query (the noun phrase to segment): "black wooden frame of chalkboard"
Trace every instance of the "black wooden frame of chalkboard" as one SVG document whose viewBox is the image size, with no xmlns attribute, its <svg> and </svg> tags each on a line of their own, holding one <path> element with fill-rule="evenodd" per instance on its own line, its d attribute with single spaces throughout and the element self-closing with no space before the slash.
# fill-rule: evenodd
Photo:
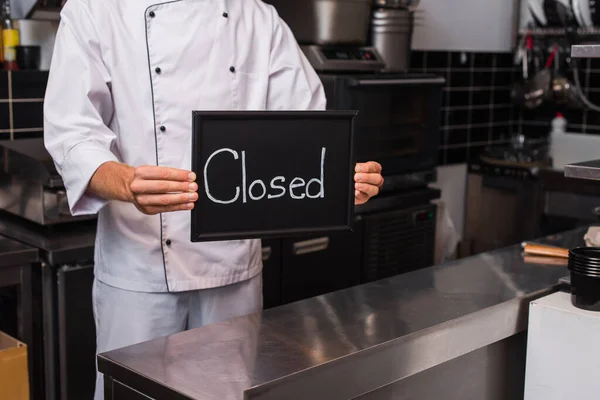
<svg viewBox="0 0 600 400">
<path fill-rule="evenodd" d="M 244 120 L 263 119 L 267 116 L 271 119 L 286 119 L 290 120 L 299 119 L 350 119 L 350 134 L 349 141 L 350 153 L 348 163 L 349 171 L 354 171 L 356 163 L 355 132 L 355 123 L 354 119 L 359 111 L 326 110 L 328 111 L 192 111 L 192 152 L 191 159 L 192 169 L 197 175 L 201 169 L 199 156 L 202 152 L 202 142 L 201 137 L 204 133 L 203 125 L 205 121 L 226 120 Z M 206 233 L 200 232 L 196 222 L 202 211 L 196 206 L 191 212 L 191 242 L 200 242 L 268 238 L 282 238 L 305 234 L 352 231 L 354 218 L 354 182 L 348 184 L 348 201 L 346 217 L 344 222 L 338 225 L 320 226 L 312 228 L 280 229 L 245 231 L 226 233 Z"/>
</svg>

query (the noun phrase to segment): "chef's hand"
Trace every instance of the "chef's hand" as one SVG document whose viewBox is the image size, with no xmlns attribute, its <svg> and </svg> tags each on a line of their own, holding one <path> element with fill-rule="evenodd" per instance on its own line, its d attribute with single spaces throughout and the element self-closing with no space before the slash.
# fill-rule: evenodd
<svg viewBox="0 0 600 400">
<path fill-rule="evenodd" d="M 134 169 L 133 179 L 129 186 L 131 193 L 131 201 L 142 213 L 151 215 L 168 212 L 193 209 L 194 203 L 198 198 L 198 185 L 195 183 L 196 175 L 189 171 L 172 168 L 156 166 L 141 166 Z"/>
<path fill-rule="evenodd" d="M 355 204 L 364 204 L 372 197 L 377 195 L 384 182 L 384 180 L 381 174 L 382 168 L 380 164 L 376 162 L 371 161 L 366 163 L 358 163 L 355 168 L 355 174 L 354 178 L 355 182 Z"/>
</svg>

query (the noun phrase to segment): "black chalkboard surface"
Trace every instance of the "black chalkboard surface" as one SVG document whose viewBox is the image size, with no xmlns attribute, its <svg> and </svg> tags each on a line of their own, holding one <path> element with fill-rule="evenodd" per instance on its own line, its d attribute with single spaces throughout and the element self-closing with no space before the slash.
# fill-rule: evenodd
<svg viewBox="0 0 600 400">
<path fill-rule="evenodd" d="M 192 133 L 192 169 L 197 175 L 199 198 L 191 215 L 191 238 L 192 242 L 256 238 L 279 237 L 306 233 L 351 230 L 354 208 L 354 185 L 353 181 L 355 158 L 353 144 L 355 111 L 222 111 L 218 112 L 194 111 Z"/>
</svg>

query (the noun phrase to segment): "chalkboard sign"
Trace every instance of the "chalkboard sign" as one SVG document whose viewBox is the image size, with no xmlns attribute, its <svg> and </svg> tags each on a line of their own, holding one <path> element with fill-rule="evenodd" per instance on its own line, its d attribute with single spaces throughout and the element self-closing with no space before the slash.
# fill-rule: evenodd
<svg viewBox="0 0 600 400">
<path fill-rule="evenodd" d="M 195 111 L 193 115 L 192 142 L 192 169 L 197 176 L 199 198 L 191 215 L 191 238 L 192 242 L 277 237 L 308 233 L 351 230 L 354 208 L 354 184 L 353 180 L 355 160 L 353 144 L 355 112 L 339 111 L 225 111 L 217 112 Z"/>
</svg>

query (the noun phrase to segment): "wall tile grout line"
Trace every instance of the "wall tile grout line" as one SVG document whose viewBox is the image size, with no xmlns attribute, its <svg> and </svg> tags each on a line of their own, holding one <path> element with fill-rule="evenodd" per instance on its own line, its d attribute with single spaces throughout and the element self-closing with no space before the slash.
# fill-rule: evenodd
<svg viewBox="0 0 600 400">
<path fill-rule="evenodd" d="M 495 54 L 492 59 L 492 69 L 491 80 L 490 84 L 492 89 L 490 91 L 489 117 L 489 121 L 494 121 L 494 113 L 495 109 L 494 105 L 495 95 L 494 87 L 495 83 L 496 63 L 497 57 Z M 490 124 L 488 131 L 488 144 L 492 143 L 493 137 L 493 128 Z"/>
<path fill-rule="evenodd" d="M 470 109 L 477 110 L 487 110 L 489 109 L 491 105 L 489 104 L 482 105 L 484 104 L 480 105 L 466 106 L 458 106 L 442 107 L 442 111 L 466 111 Z M 506 108 L 511 108 L 514 106 L 511 104 L 496 104 L 495 103 L 494 108 L 499 109 Z"/>
<path fill-rule="evenodd" d="M 11 103 L 9 102 L 16 103 L 43 103 L 45 99 L 41 98 L 13 98 L 11 99 L 0 99 L 0 103 Z M 10 93 L 10 88 L 9 91 Z"/>
<path fill-rule="evenodd" d="M 482 90 L 480 91 L 493 89 L 496 90 L 510 90 L 511 86 L 509 85 L 507 86 L 499 86 L 493 87 L 479 86 L 457 87 L 444 87 L 442 90 L 446 92 L 465 92 L 477 90 Z"/>
<path fill-rule="evenodd" d="M 38 127 L 40 128 L 17 128 L 10 130 L 12 129 L 0 129 L 0 133 L 11 133 L 9 132 L 18 133 L 28 132 L 26 133 L 33 132 L 43 132 L 43 127 Z"/>
<path fill-rule="evenodd" d="M 9 115 L 9 138 L 12 142 L 14 139 L 14 118 L 13 109 L 12 96 L 13 92 L 12 83 L 12 71 L 8 71 L 8 93 Z"/>
<path fill-rule="evenodd" d="M 451 53 L 447 52 L 446 78 L 447 80 L 446 87 L 451 87 L 451 80 L 452 82 L 451 76 L 452 70 L 451 65 L 452 67 Z M 447 165 L 448 155 L 447 148 L 443 148 L 443 158 L 442 163 Z M 443 145 L 447 145 L 449 140 L 449 133 L 446 129 L 443 133 L 444 136 Z M 445 111 L 444 116 L 445 120 L 444 121 L 445 128 L 449 126 L 449 119 L 450 113 Z M 451 102 L 451 95 L 450 91 L 447 95 L 447 100 L 449 105 Z"/>
<path fill-rule="evenodd" d="M 473 112 L 473 91 L 468 92 L 469 100 L 468 98 L 469 109 L 467 119 L 469 126 L 467 129 L 467 136 L 466 141 L 467 145 L 466 154 L 467 161 L 471 160 L 470 159 L 471 141 L 471 129 L 473 118 L 474 113 Z M 469 82 L 471 87 L 474 87 L 474 66 L 475 54 L 472 54 L 469 60 L 469 65 L 470 69 L 469 74 Z"/>
</svg>

